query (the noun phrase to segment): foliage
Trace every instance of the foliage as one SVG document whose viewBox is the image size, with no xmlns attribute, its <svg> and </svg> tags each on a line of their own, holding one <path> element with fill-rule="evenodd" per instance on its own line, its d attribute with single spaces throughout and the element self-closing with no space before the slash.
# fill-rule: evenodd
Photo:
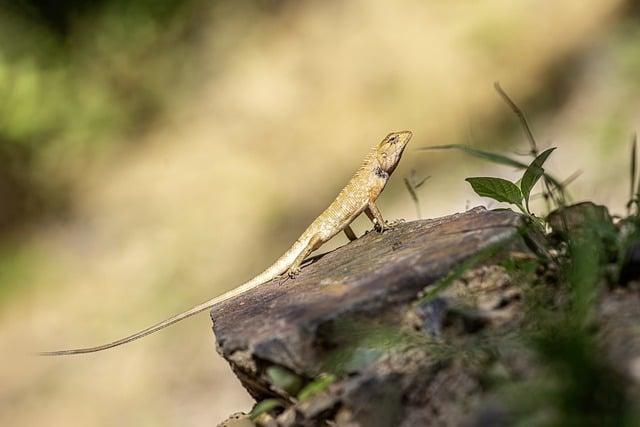
<svg viewBox="0 0 640 427">
<path fill-rule="evenodd" d="M 330 385 L 336 381 L 336 377 L 331 374 L 322 374 L 312 381 L 305 386 L 300 392 L 297 397 L 300 402 L 305 401 L 327 389 Z"/>
<path fill-rule="evenodd" d="M 284 406 L 283 402 L 278 399 L 273 398 L 269 398 L 261 401 L 257 403 L 249 414 L 251 419 L 254 420 L 264 413 L 268 413 Z"/>
<path fill-rule="evenodd" d="M 173 0 L 130 2 L 107 0 L 92 2 L 80 0 L 59 4 L 35 0 L 6 3 L 0 16 L 0 96 L 3 100 L 0 110 L 0 161 L 4 166 L 0 174 L 0 192 L 6 196 L 0 209 L 0 229 L 5 229 L 36 216 L 59 212 L 66 206 L 70 185 L 88 165 L 87 160 L 115 147 L 161 112 L 167 87 L 174 87 L 185 65 L 171 60 L 166 52 L 174 55 L 187 45 L 181 43 L 188 29 L 186 16 L 190 13 L 193 0 Z"/>
<path fill-rule="evenodd" d="M 593 326 L 596 305 L 608 279 L 607 266 L 611 259 L 611 224 L 607 218 L 590 214 L 586 209 L 583 221 L 579 226 L 570 227 L 561 244 L 566 245 L 567 254 L 559 259 L 560 270 L 556 274 L 560 287 L 547 289 L 546 304 L 532 304 L 528 318 L 530 334 L 523 336 L 537 356 L 541 367 L 541 374 L 554 379 L 531 388 L 531 384 L 523 383 L 528 395 L 536 394 L 536 399 L 526 401 L 522 399 L 514 403 L 521 419 L 537 419 L 544 412 L 549 419 L 544 425 L 563 425 L 598 426 L 637 425 L 633 422 L 637 410 L 627 391 L 626 380 L 607 361 L 601 339 L 595 333 Z"/>
<path fill-rule="evenodd" d="M 514 167 L 525 172 L 518 181 L 514 182 L 505 179 L 493 177 L 471 177 L 466 179 L 479 196 L 490 198 L 497 201 L 515 205 L 520 211 L 534 218 L 530 208 L 531 191 L 542 177 L 546 188 L 545 198 L 553 200 L 557 208 L 563 206 L 566 196 L 565 185 L 551 175 L 545 172 L 543 166 L 556 147 L 549 148 L 539 153 L 536 141 L 524 114 L 520 108 L 515 104 L 497 82 L 494 86 L 500 95 L 519 118 L 530 145 L 530 154 L 533 158 L 531 162 L 527 164 L 504 155 L 483 150 L 463 145 L 455 144 L 442 145 L 422 148 L 422 150 L 455 149 L 475 157 L 500 165 Z"/>
<path fill-rule="evenodd" d="M 266 369 L 266 373 L 272 385 L 284 391 L 290 395 L 294 395 L 302 388 L 302 380 L 299 376 L 284 368 L 279 366 L 272 366 Z"/>
<path fill-rule="evenodd" d="M 543 278 L 538 274 L 520 281 L 527 283 L 525 317 L 522 331 L 518 338 L 535 356 L 537 364 L 537 377 L 520 379 L 506 377 L 494 386 L 503 395 L 519 425 L 586 426 L 637 426 L 639 409 L 630 394 L 628 381 L 606 360 L 604 344 L 594 330 L 595 307 L 608 282 L 614 287 L 623 283 L 623 268 L 630 260 L 631 252 L 640 243 L 640 179 L 637 168 L 637 139 L 634 135 L 631 145 L 630 167 L 629 216 L 615 226 L 604 208 L 591 205 L 568 207 L 565 185 L 544 170 L 544 164 L 556 148 L 549 148 L 539 153 L 535 139 L 524 114 L 497 83 L 495 89 L 519 118 L 530 146 L 531 162 L 527 164 L 501 154 L 461 145 L 443 145 L 425 149 L 454 149 L 490 162 L 523 170 L 523 174 L 517 182 L 494 177 L 471 177 L 466 179 L 478 195 L 513 205 L 541 225 L 551 225 L 546 214 L 539 218 L 533 215 L 530 206 L 533 188 L 542 180 L 544 197 L 555 207 L 553 227 L 561 227 L 553 230 L 555 237 L 547 242 L 556 255 L 550 260 L 541 259 L 525 268 L 518 263 L 511 263 L 508 267 L 510 274 L 543 270 L 550 274 Z M 434 286 L 420 301 L 434 297 L 469 269 L 477 265 L 481 259 L 467 260 Z M 569 218 L 567 208 L 574 210 Z"/>
<path fill-rule="evenodd" d="M 471 177 L 466 179 L 471 185 L 474 190 L 478 195 L 491 198 L 499 202 L 504 202 L 516 205 L 521 211 L 525 212 L 522 203 L 523 196 L 522 192 L 518 186 L 510 181 L 501 178 L 487 177 Z"/>
</svg>

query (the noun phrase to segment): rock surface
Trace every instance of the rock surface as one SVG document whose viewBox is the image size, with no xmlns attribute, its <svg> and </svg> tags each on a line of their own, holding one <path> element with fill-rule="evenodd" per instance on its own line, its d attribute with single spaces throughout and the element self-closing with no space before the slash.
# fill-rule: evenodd
<svg viewBox="0 0 640 427">
<path fill-rule="evenodd" d="M 403 223 L 382 234 L 372 232 L 315 260 L 294 279 L 281 278 L 275 279 L 241 296 L 219 305 L 211 312 L 219 353 L 228 360 L 241 382 L 258 401 L 275 396 L 291 402 L 296 401 L 277 387 L 267 373 L 268 367 L 279 366 L 307 382 L 324 372 L 333 372 L 347 377 L 330 385 L 324 392 L 295 405 L 297 417 L 285 411 L 276 425 L 315 425 L 323 419 L 333 418 L 340 425 L 386 426 L 395 425 L 417 425 L 427 419 L 448 419 L 448 425 L 457 425 L 464 413 L 458 410 L 446 412 L 480 385 L 470 374 L 453 366 L 443 367 L 440 358 L 412 346 L 411 342 L 422 337 L 439 337 L 446 324 L 457 323 L 462 330 L 478 330 L 493 319 L 480 311 L 453 314 L 450 302 L 441 297 L 414 304 L 421 293 L 463 264 L 506 254 L 532 255 L 522 236 L 524 221 L 521 216 L 510 211 L 488 211 L 483 208 L 476 208 L 467 212 L 437 219 Z M 438 399 L 426 402 L 433 389 L 438 391 Z M 387 351 L 394 347 L 402 348 L 401 352 Z M 371 400 L 387 403 L 372 406 Z M 364 345 L 359 341 L 373 339 L 371 343 Z M 501 296 L 488 304 L 499 304 Z"/>
<path fill-rule="evenodd" d="M 416 426 L 504 426 L 535 418 L 543 425 L 634 425 L 640 414 L 640 362 L 640 283 L 633 274 L 621 281 L 626 265 L 632 262 L 640 231 L 637 217 L 614 223 L 605 208 L 585 202 L 551 214 L 547 220 L 552 232 L 545 238 L 538 223 L 510 211 L 488 211 L 482 208 L 442 218 L 402 224 L 383 234 L 372 232 L 332 252 L 313 259 L 296 279 L 276 279 L 215 308 L 212 313 L 219 352 L 226 358 L 244 386 L 258 401 L 251 414 L 236 415 L 221 426 L 294 426 L 405 427 Z"/>
<path fill-rule="evenodd" d="M 217 307 L 211 312 L 219 349 L 246 388 L 258 402 L 250 415 L 237 415 L 221 425 L 230 427 L 251 426 L 287 427 L 296 426 L 400 427 L 427 426 L 588 425 L 636 425 L 640 415 L 640 309 L 640 284 L 633 275 L 622 280 L 625 267 L 633 257 L 640 230 L 637 217 L 614 223 L 605 208 L 584 202 L 549 215 L 550 235 L 542 236 L 538 222 L 509 211 L 490 211 L 480 208 L 443 218 L 402 224 L 383 234 L 372 232 L 336 250 L 313 259 L 296 279 L 276 279 Z"/>
</svg>

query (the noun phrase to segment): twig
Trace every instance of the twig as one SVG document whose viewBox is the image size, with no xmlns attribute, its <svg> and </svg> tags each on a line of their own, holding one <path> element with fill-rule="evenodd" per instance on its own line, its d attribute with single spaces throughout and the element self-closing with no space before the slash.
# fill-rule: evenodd
<svg viewBox="0 0 640 427">
<path fill-rule="evenodd" d="M 410 178 L 404 177 L 404 182 L 407 189 L 413 201 L 415 206 L 418 219 L 422 219 L 421 210 L 419 200 L 416 189 L 423 185 L 426 180 L 430 178 L 430 176 L 417 180 L 415 174 L 415 170 L 412 170 Z"/>
</svg>

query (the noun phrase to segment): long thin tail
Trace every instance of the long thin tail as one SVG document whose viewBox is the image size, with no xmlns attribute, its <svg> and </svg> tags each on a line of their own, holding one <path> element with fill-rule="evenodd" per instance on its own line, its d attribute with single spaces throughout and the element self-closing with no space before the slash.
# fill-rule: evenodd
<svg viewBox="0 0 640 427">
<path fill-rule="evenodd" d="M 202 303 L 186 311 L 176 315 L 129 336 L 109 343 L 93 347 L 65 350 L 45 352 L 37 353 L 41 356 L 57 356 L 83 354 L 97 352 L 125 344 L 141 338 L 158 331 L 180 321 L 213 307 L 217 304 L 239 295 L 252 289 L 259 285 L 272 279 L 287 270 L 301 249 L 304 245 L 297 241 L 292 248 L 270 267 L 262 273 L 244 284 L 226 293 Z"/>
<path fill-rule="evenodd" d="M 96 352 L 111 348 L 139 339 L 203 311 L 224 300 L 215 298 L 194 307 L 187 311 L 160 322 L 141 331 L 121 339 L 105 344 L 93 347 L 74 349 L 56 351 L 42 352 L 37 354 L 41 356 L 57 356 L 82 354 Z M 220 296 L 224 297 L 225 295 Z"/>
</svg>

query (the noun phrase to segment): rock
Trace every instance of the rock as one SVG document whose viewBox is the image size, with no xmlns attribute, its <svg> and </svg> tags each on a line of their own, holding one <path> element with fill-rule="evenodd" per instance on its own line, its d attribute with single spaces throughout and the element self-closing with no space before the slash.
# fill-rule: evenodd
<svg viewBox="0 0 640 427">
<path fill-rule="evenodd" d="M 555 214 L 556 247 L 549 248 L 549 241 L 524 217 L 511 211 L 487 211 L 481 208 L 443 218 L 402 224 L 383 234 L 372 232 L 330 253 L 313 258 L 296 280 L 278 278 L 211 310 L 219 350 L 250 393 L 264 406 L 256 424 L 277 427 L 337 426 L 344 427 L 491 426 L 545 422 L 564 426 L 578 419 L 583 426 L 594 417 L 614 424 L 624 417 L 636 416 L 634 402 L 640 401 L 640 330 L 640 284 L 632 278 L 627 284 L 616 279 L 621 260 L 633 261 L 637 232 L 634 218 L 613 224 L 605 208 L 582 203 Z M 599 257 L 603 273 L 584 282 L 571 282 L 577 262 L 591 262 L 591 258 L 570 258 L 572 244 L 579 248 L 594 244 L 604 247 L 608 257 Z M 574 283 L 589 284 L 593 289 L 574 287 Z"/>
<path fill-rule="evenodd" d="M 430 287 L 441 286 L 445 278 L 486 262 L 515 255 L 526 258 L 533 256 L 526 243 L 526 223 L 520 215 L 510 211 L 487 211 L 482 207 L 467 212 L 437 219 L 404 223 L 383 234 L 373 232 L 316 259 L 294 279 L 277 278 L 247 293 L 218 305 L 211 312 L 218 351 L 228 362 L 248 392 L 258 400 L 274 396 L 294 403 L 275 420 L 281 425 L 322 425 L 327 420 L 341 425 L 366 426 L 456 425 L 466 419 L 480 385 L 474 367 L 452 361 L 439 338 L 443 335 L 474 334 L 488 324 L 503 327 L 509 314 L 493 315 L 518 300 L 513 290 L 504 298 L 485 298 L 478 308 L 465 307 L 454 286 L 434 299 L 428 298 Z M 337 380 L 319 393 L 301 402 L 271 384 L 268 370 L 276 365 L 298 376 L 307 384 L 323 372 L 335 373 Z M 497 274 L 498 289 L 511 286 Z M 473 279 L 469 278 L 463 286 L 473 289 Z M 462 326 L 452 328 L 457 321 Z"/>
<path fill-rule="evenodd" d="M 596 224 L 601 227 L 606 227 L 609 229 L 614 229 L 612 219 L 606 207 L 589 202 L 583 202 L 552 211 L 548 216 L 547 220 L 554 234 L 560 236 L 566 236 L 567 231 L 579 232 L 586 227 Z"/>
</svg>

